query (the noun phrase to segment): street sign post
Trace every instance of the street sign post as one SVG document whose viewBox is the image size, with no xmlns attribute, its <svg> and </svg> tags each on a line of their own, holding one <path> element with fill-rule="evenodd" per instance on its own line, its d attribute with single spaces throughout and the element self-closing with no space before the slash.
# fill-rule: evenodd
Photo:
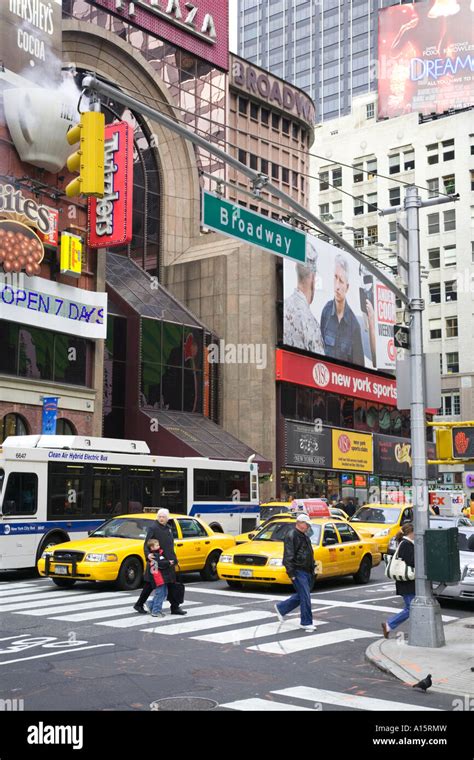
<svg viewBox="0 0 474 760">
<path fill-rule="evenodd" d="M 202 224 L 207 227 L 223 234 L 257 246 L 274 254 L 302 263 L 306 261 L 306 234 L 292 227 L 268 218 L 261 214 L 246 209 L 219 196 L 203 191 L 202 214 Z"/>
<path fill-rule="evenodd" d="M 396 348 L 410 349 L 410 341 L 409 330 L 407 326 L 396 325 L 394 331 L 394 340 Z"/>
</svg>

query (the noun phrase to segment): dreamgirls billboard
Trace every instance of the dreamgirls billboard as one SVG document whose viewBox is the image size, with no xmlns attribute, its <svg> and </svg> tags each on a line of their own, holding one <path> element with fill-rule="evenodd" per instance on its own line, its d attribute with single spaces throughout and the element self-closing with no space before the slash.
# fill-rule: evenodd
<svg viewBox="0 0 474 760">
<path fill-rule="evenodd" d="M 393 6 L 379 11 L 378 60 L 378 118 L 392 117 L 411 112 L 426 114 L 467 107 L 474 104 L 474 3 L 470 0 L 431 0 L 424 2 Z"/>
<path fill-rule="evenodd" d="M 391 290 L 370 273 L 351 256 L 335 246 L 307 234 L 306 264 L 296 264 L 288 260 L 284 261 L 284 308 L 283 341 L 285 345 L 366 368 L 394 371 L 396 355 L 393 333 L 396 316 L 395 297 Z"/>
</svg>

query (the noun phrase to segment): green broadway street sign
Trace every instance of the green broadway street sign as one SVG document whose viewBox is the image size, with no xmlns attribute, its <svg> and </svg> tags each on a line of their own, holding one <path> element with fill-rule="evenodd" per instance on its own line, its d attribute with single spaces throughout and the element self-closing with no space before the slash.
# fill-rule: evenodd
<svg viewBox="0 0 474 760">
<path fill-rule="evenodd" d="M 260 214 L 253 212 L 203 190 L 202 219 L 203 225 L 221 233 L 257 246 L 277 255 L 283 256 L 298 262 L 306 262 L 306 234 L 292 227 L 270 219 Z"/>
</svg>

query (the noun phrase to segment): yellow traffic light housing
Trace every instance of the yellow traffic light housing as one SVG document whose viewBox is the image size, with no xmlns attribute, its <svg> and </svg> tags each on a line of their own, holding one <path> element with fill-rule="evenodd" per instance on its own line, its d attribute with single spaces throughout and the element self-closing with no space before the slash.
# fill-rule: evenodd
<svg viewBox="0 0 474 760">
<path fill-rule="evenodd" d="M 66 138 L 70 146 L 79 143 L 79 149 L 68 158 L 67 167 L 70 172 L 78 172 L 79 176 L 68 184 L 66 188 L 66 196 L 73 197 L 78 195 L 102 197 L 104 193 L 104 145 L 105 117 L 102 112 L 82 112 L 80 123 L 68 131 Z"/>
<path fill-rule="evenodd" d="M 436 451 L 438 460 L 445 459 L 452 459 L 453 455 L 452 436 L 452 429 L 435 429 L 436 439 Z"/>
</svg>

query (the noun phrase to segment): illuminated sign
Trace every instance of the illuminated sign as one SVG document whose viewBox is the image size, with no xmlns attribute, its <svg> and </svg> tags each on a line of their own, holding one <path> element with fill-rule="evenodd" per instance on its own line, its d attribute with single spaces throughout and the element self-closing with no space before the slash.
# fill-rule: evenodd
<svg viewBox="0 0 474 760">
<path fill-rule="evenodd" d="M 2 52 L 2 61 L 8 70 L 20 75 L 35 71 L 39 66 L 41 70 L 47 70 L 49 79 L 60 76 L 62 53 L 62 0 L 28 0 L 1 0 L 0 5 L 0 48 Z"/>
<path fill-rule="evenodd" d="M 106 338 L 107 304 L 107 293 L 89 291 L 69 286 L 39 277 L 23 278 L 19 276 L 17 284 L 0 284 L 0 319 L 35 326 L 40 324 L 42 328 L 92 339 Z"/>
<path fill-rule="evenodd" d="M 372 435 L 347 431 L 339 429 L 332 429 L 332 469 L 338 469 L 369 472 L 373 472 L 373 448 Z"/>
<path fill-rule="evenodd" d="M 104 0 L 92 0 L 93 4 L 102 8 L 158 38 L 166 40 L 177 46 L 186 50 L 224 70 L 228 70 L 228 2 L 221 0 L 196 0 L 196 2 L 187 2 L 183 0 Z"/>
<path fill-rule="evenodd" d="M 411 112 L 427 114 L 472 106 L 474 102 L 474 35 L 473 8 L 471 0 L 432 0 L 428 2 L 419 2 L 392 6 L 379 11 L 378 66 L 378 117 L 392 117 Z"/>
<path fill-rule="evenodd" d="M 126 122 L 119 122 L 107 126 L 105 130 L 104 153 L 104 195 L 101 199 L 89 198 L 88 208 L 89 224 L 89 245 L 94 248 L 115 246 L 128 244 L 132 238 L 133 194 L 133 130 Z"/>
<path fill-rule="evenodd" d="M 82 238 L 64 231 L 61 235 L 60 262 L 60 268 L 61 274 L 65 274 L 69 276 L 79 278 L 82 270 Z"/>
</svg>

